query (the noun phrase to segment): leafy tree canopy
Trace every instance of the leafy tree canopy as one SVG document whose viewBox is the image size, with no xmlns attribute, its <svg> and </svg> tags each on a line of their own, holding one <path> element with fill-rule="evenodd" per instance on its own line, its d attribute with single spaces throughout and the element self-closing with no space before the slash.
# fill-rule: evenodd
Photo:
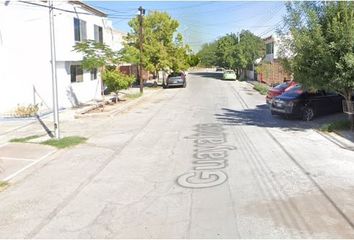
<svg viewBox="0 0 354 240">
<path fill-rule="evenodd" d="M 178 21 L 171 18 L 167 13 L 155 11 L 144 17 L 143 25 L 143 48 L 142 59 L 144 68 L 152 72 L 155 72 L 161 70 L 174 69 L 183 70 L 188 68 L 188 57 L 189 47 L 183 45 L 182 35 L 177 33 L 177 29 L 179 25 Z M 122 52 L 125 60 L 128 62 L 138 63 L 140 62 L 139 39 L 139 20 L 137 16 L 128 23 L 131 28 L 131 32 L 126 36 L 126 43 Z"/>
<path fill-rule="evenodd" d="M 216 65 L 227 68 L 240 69 L 245 69 L 248 65 L 252 65 L 253 62 L 264 55 L 264 44 L 261 38 L 256 36 L 248 30 L 242 30 L 239 36 L 233 33 L 228 34 L 220 38 L 212 43 L 203 45 L 201 50 L 197 54 L 201 61 L 201 64 L 208 66 Z"/>
<path fill-rule="evenodd" d="M 105 44 L 97 42 L 93 40 L 87 40 L 89 41 L 78 42 L 74 47 L 74 51 L 78 52 L 83 54 L 83 58 L 82 65 L 84 69 L 93 70 L 91 69 L 99 68 L 103 68 L 108 65 L 114 64 L 118 64 L 120 62 L 120 58 L 121 58 L 119 53 L 112 50 L 110 47 Z"/>
<path fill-rule="evenodd" d="M 325 88 L 335 90 L 349 100 L 354 87 L 354 2 L 345 1 L 341 2 L 296 2 L 287 4 L 287 11 L 286 22 L 292 36 L 291 44 L 288 45 L 293 53 L 293 57 L 290 63 L 296 81 L 303 83 L 306 87 L 316 89 Z"/>
</svg>

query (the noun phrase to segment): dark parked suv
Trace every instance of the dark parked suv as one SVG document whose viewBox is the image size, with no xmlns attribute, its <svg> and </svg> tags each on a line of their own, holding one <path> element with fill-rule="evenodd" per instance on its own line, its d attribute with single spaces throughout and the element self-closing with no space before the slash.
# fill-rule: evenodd
<svg viewBox="0 0 354 240">
<path fill-rule="evenodd" d="M 279 96 L 275 97 L 270 106 L 272 115 L 277 115 L 292 116 L 301 117 L 303 120 L 308 121 L 312 120 L 315 116 L 328 114 L 342 111 L 342 103 L 343 97 L 335 93 L 327 92 L 321 90 L 316 92 L 303 91 L 300 86 L 295 86 L 289 91 Z"/>
<path fill-rule="evenodd" d="M 186 81 L 186 75 L 182 72 L 174 72 L 170 74 L 169 74 L 167 78 L 166 82 L 164 86 L 165 87 L 167 88 L 171 86 L 179 86 L 186 87 L 187 82 Z"/>
</svg>

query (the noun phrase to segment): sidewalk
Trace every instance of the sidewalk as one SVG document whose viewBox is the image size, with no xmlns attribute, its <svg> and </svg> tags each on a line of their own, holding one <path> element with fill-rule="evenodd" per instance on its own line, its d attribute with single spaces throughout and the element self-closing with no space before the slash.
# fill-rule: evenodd
<svg viewBox="0 0 354 240">
<path fill-rule="evenodd" d="M 144 95 L 133 99 L 127 99 L 126 101 L 122 101 L 117 104 L 110 106 L 110 110 L 109 112 L 81 114 L 86 107 L 66 109 L 59 112 L 59 118 L 61 130 L 66 134 L 64 135 L 78 134 L 82 128 L 82 124 L 90 124 L 97 121 L 90 118 L 92 117 L 105 118 L 114 116 L 135 106 L 151 96 L 159 93 L 162 90 L 158 88 L 144 88 Z M 44 135 L 53 129 L 53 114 L 48 114 L 38 118 L 33 117 L 31 118 L 18 118 L 0 119 L 0 145 L 7 143 L 10 139 L 26 137 L 33 135 Z M 125 93 L 134 94 L 139 92 L 139 88 L 132 88 L 123 92 Z"/>
<path fill-rule="evenodd" d="M 44 141 L 50 138 L 48 134 L 53 128 L 53 117 L 51 113 L 43 117 L 24 119 L 12 119 L 0 120 L 0 181 L 8 181 L 17 174 L 47 158 L 59 150 L 46 145 L 26 143 L 10 143 L 10 139 L 27 137 L 37 135 Z M 60 112 L 59 116 L 61 137 L 72 136 L 79 136 L 88 138 L 95 134 L 102 125 L 111 120 L 115 116 L 123 112 L 127 111 L 148 99 L 158 95 L 163 89 L 154 89 L 144 88 L 144 95 L 140 97 L 121 102 L 113 106 L 111 111 L 107 112 L 90 114 L 80 114 L 80 109 L 67 109 Z M 129 93 L 139 92 L 139 88 L 129 90 Z"/>
<path fill-rule="evenodd" d="M 326 138 L 340 147 L 351 151 L 354 151 L 354 132 L 349 130 L 340 130 L 333 132 L 324 132 L 319 130 L 319 128 L 323 126 L 324 124 L 334 122 L 340 120 L 347 119 L 347 115 L 343 113 L 337 113 L 339 114 L 334 114 L 320 117 L 311 122 L 312 126 L 313 124 L 313 129 L 317 131 L 319 134 Z M 259 82 L 257 81 L 253 81 L 249 80 L 247 81 L 243 81 L 244 84 L 248 84 L 249 88 L 253 89 L 254 85 Z"/>
</svg>

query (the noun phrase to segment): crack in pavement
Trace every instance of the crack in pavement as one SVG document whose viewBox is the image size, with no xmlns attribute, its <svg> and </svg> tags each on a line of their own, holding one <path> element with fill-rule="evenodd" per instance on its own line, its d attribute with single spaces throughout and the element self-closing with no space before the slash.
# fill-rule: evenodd
<svg viewBox="0 0 354 240">
<path fill-rule="evenodd" d="M 156 115 L 162 110 L 165 105 L 169 103 L 169 99 L 171 99 L 181 92 L 178 91 L 168 99 L 166 99 L 165 103 L 161 105 L 157 111 L 145 122 L 136 134 L 132 136 L 129 140 L 113 153 L 103 162 L 99 168 L 98 168 L 87 178 L 70 194 L 57 206 L 54 210 L 33 229 L 29 233 L 25 235 L 25 238 L 33 238 L 46 226 L 50 223 L 52 219 L 58 215 L 70 202 L 74 200 L 79 193 L 87 186 L 88 186 L 97 175 L 104 170 L 109 163 L 114 160 L 115 157 L 119 154 L 145 129 Z"/>
</svg>

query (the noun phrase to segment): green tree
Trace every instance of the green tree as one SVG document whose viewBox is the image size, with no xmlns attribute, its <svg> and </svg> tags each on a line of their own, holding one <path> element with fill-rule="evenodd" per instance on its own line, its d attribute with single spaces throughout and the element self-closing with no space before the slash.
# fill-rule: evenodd
<svg viewBox="0 0 354 240">
<path fill-rule="evenodd" d="M 242 30 L 239 36 L 233 33 L 228 34 L 220 38 L 212 43 L 203 45 L 201 50 L 198 52 L 197 56 L 201 59 L 201 63 L 207 66 L 211 66 L 216 65 L 226 68 L 236 69 L 238 73 L 242 70 L 253 64 L 256 59 L 262 57 L 264 54 L 264 43 L 261 38 L 256 36 L 248 30 Z"/>
<path fill-rule="evenodd" d="M 197 66 L 200 62 L 200 60 L 198 56 L 194 54 L 190 54 L 189 56 L 188 63 L 191 67 L 193 67 Z"/>
<path fill-rule="evenodd" d="M 114 69 L 110 70 L 108 68 L 103 74 L 102 76 L 103 80 L 109 91 L 114 92 L 116 95 L 116 102 L 119 101 L 118 94 L 120 90 L 126 89 L 130 87 L 133 83 L 135 81 L 135 77 L 133 76 L 126 75 Z"/>
<path fill-rule="evenodd" d="M 310 89 L 331 89 L 342 95 L 345 99 L 349 110 L 353 111 L 351 102 L 350 102 L 354 87 L 354 2 L 342 1 L 344 2 L 299 2 L 287 4 L 287 13 L 286 22 L 293 39 L 290 46 L 293 53 L 293 57 L 290 64 L 294 75 L 294 79 Z M 352 130 L 354 126 L 354 121 L 352 117 Z"/>
<path fill-rule="evenodd" d="M 83 54 L 83 58 L 82 63 L 83 68 L 87 70 L 99 69 L 99 71 L 103 74 L 106 66 L 114 64 L 118 64 L 120 61 L 120 56 L 118 52 L 113 51 L 110 47 L 105 44 L 97 42 L 93 40 L 87 40 L 89 41 L 79 42 L 72 48 L 77 52 Z M 102 96 L 104 96 L 104 90 L 102 86 L 101 91 Z M 102 78 L 101 80 L 101 86 L 103 85 Z"/>
<path fill-rule="evenodd" d="M 119 53 L 114 51 L 108 46 L 106 44 L 97 42 L 93 40 L 87 40 L 89 41 L 79 42 L 74 46 L 74 51 L 84 54 L 83 55 L 82 65 L 84 69 L 91 70 L 97 68 L 102 70 L 103 71 L 105 66 L 114 64 L 118 64 L 120 61 L 120 57 Z"/>
<path fill-rule="evenodd" d="M 197 56 L 200 60 L 200 62 L 203 66 L 208 67 L 214 66 L 217 65 L 216 53 L 217 51 L 217 42 L 215 41 L 211 43 L 207 43 L 203 45 L 202 45 L 201 49 L 197 54 Z"/>
<path fill-rule="evenodd" d="M 171 60 L 172 66 L 171 64 L 171 69 L 175 72 L 184 71 L 188 69 L 190 65 L 189 64 L 189 55 L 191 51 L 188 45 L 184 45 L 182 36 L 179 32 L 176 37 L 173 45 L 171 49 L 171 56 L 172 56 Z"/>
<path fill-rule="evenodd" d="M 224 36 L 217 40 L 216 53 L 215 53 L 217 65 L 227 68 L 237 68 L 236 64 L 237 56 L 236 56 L 239 51 L 237 51 L 238 45 L 237 47 L 238 42 L 238 38 L 237 38 L 236 34 L 231 33 Z"/>
<path fill-rule="evenodd" d="M 263 40 L 259 37 L 255 35 L 251 32 L 247 30 L 242 30 L 240 34 L 240 44 L 239 48 L 241 49 L 241 53 L 243 60 L 240 64 L 239 64 L 241 68 L 246 68 L 246 67 L 254 64 L 255 60 L 264 56 L 265 49 L 265 45 Z"/>
<path fill-rule="evenodd" d="M 147 70 L 156 73 L 161 70 L 174 69 L 185 68 L 188 61 L 188 57 L 186 53 L 188 53 L 188 47 L 183 45 L 182 36 L 181 34 L 177 34 L 177 29 L 179 25 L 178 21 L 171 18 L 167 13 L 155 11 L 145 17 L 143 23 L 143 46 L 142 57 L 143 67 Z M 140 61 L 139 40 L 139 22 L 137 17 L 132 19 L 129 23 L 131 30 L 126 37 L 126 41 L 123 52 L 123 60 L 139 64 Z"/>
</svg>

